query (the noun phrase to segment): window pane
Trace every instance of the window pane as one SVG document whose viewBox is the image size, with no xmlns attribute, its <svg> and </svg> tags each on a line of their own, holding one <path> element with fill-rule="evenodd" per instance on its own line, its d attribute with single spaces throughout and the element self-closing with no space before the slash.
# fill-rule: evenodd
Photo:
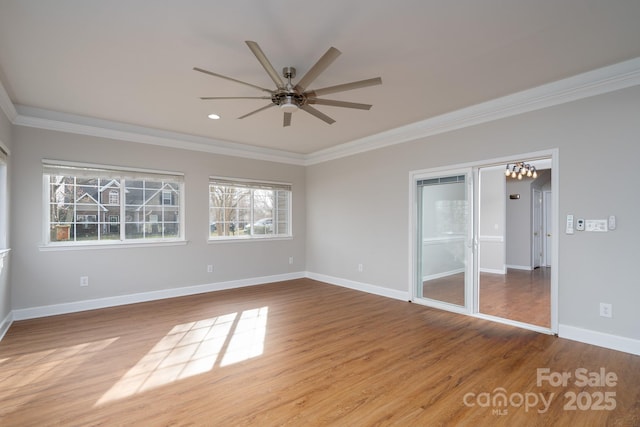
<svg viewBox="0 0 640 427">
<path fill-rule="evenodd" d="M 181 185 L 176 182 L 154 181 L 143 181 L 137 180 L 133 182 L 134 186 L 130 186 L 129 181 L 125 181 L 126 202 L 125 211 L 125 238 L 130 239 L 162 239 L 179 237 L 180 232 L 179 217 L 179 209 Z"/>
<path fill-rule="evenodd" d="M 290 235 L 289 217 L 290 218 L 289 190 L 282 190 L 266 189 L 267 184 L 260 184 L 251 189 L 251 183 L 239 182 L 237 186 L 233 186 L 231 180 L 217 179 L 210 184 L 209 216 L 210 220 L 209 231 L 210 238 L 239 238 L 262 237 L 281 235 L 286 236 Z"/>
</svg>

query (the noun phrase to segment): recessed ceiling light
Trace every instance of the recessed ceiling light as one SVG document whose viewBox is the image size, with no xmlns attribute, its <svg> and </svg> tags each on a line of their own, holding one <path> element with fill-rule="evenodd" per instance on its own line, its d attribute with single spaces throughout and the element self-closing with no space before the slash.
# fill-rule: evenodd
<svg viewBox="0 0 640 427">
<path fill-rule="evenodd" d="M 213 113 L 208 115 L 208 118 L 215 120 L 221 119 L 219 118 L 221 117 L 217 114 Z"/>
</svg>

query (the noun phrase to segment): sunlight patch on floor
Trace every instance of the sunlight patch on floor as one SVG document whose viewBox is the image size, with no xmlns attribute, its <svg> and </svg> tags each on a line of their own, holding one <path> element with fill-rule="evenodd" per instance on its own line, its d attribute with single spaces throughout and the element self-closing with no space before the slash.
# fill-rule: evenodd
<svg viewBox="0 0 640 427">
<path fill-rule="evenodd" d="M 258 356 L 262 354 L 264 349 L 264 341 L 266 330 L 268 307 L 262 307 L 262 308 L 244 311 L 241 316 L 222 359 L 219 365 L 222 367 Z"/>
<path fill-rule="evenodd" d="M 190 377 L 211 371 L 217 363 L 222 367 L 258 356 L 263 353 L 268 311 L 267 306 L 255 309 L 246 310 L 241 313 L 232 313 L 175 326 L 133 367 L 95 403 L 98 405 L 124 398 Z"/>
</svg>

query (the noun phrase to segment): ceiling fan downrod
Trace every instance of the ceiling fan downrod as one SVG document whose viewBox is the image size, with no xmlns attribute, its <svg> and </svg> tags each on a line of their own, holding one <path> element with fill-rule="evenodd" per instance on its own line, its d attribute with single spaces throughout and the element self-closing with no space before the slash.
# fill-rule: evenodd
<svg viewBox="0 0 640 427">
<path fill-rule="evenodd" d="M 293 67 L 284 67 L 282 72 L 283 76 L 288 80 L 284 90 L 280 90 L 272 95 L 272 102 L 280 107 L 282 111 L 292 113 L 296 111 L 306 102 L 306 98 L 304 95 L 297 92 L 291 82 L 291 79 L 296 77 L 296 69 Z"/>
</svg>

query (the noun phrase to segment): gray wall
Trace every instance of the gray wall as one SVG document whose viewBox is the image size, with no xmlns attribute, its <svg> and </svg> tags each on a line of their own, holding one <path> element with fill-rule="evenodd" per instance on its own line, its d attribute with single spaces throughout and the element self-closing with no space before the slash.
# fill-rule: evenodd
<svg viewBox="0 0 640 427">
<path fill-rule="evenodd" d="M 503 167 L 493 168 L 484 168 L 480 170 L 479 223 L 479 241 L 480 245 L 479 260 L 479 267 L 480 271 L 505 274 L 505 225 L 506 197 L 505 193 L 506 183 Z"/>
<path fill-rule="evenodd" d="M 640 312 L 637 308 L 640 290 L 634 265 L 638 254 L 637 243 L 640 239 L 640 229 L 634 225 L 640 206 L 635 168 L 620 167 L 625 160 L 640 157 L 640 107 L 640 86 L 418 140 L 307 167 L 307 271 L 407 292 L 411 282 L 409 264 L 409 171 L 452 165 L 557 148 L 559 152 L 559 207 L 560 223 L 568 212 L 586 218 L 605 218 L 611 214 L 617 215 L 618 227 L 614 232 L 563 234 L 559 234 L 559 323 L 640 340 Z M 613 303 L 614 318 L 604 318 L 599 316 L 599 302 Z M 584 165 L 596 166 L 598 173 L 590 173 Z M 357 270 L 357 263 L 363 263 L 363 272 Z"/>
<path fill-rule="evenodd" d="M 0 269 L 0 338 L 7 325 L 3 324 L 11 312 L 12 308 L 11 303 L 11 289 L 9 277 L 10 277 L 10 262 L 12 254 L 9 251 L 2 259 L 2 266 Z M 10 150 L 12 150 L 12 125 L 0 109 L 0 141 Z M 7 199 L 11 198 L 11 188 L 10 184 L 11 172 L 11 159 L 9 156 L 7 168 L 7 177 L 9 182 Z M 7 222 L 8 229 L 7 231 L 8 235 L 7 238 L 10 239 L 10 231 L 9 222 Z M 5 211 L 4 207 L 0 208 Z"/>
<path fill-rule="evenodd" d="M 13 309 L 28 308 L 182 287 L 277 275 L 305 271 L 305 174 L 304 167 L 222 156 L 212 154 L 15 126 L 14 130 L 13 169 L 14 196 L 12 201 L 13 227 L 12 275 Z M 40 250 L 42 239 L 42 158 L 184 172 L 185 176 L 186 224 L 187 245 L 151 247 L 45 251 Z M 272 241 L 208 243 L 208 178 L 212 175 L 288 182 L 293 184 L 293 239 Z M 79 277 L 89 276 L 89 287 L 79 287 Z M 214 273 L 207 273 L 207 264 L 214 264 Z M 289 265 L 289 256 L 294 256 L 294 265 Z"/>
<path fill-rule="evenodd" d="M 506 181 L 506 263 L 508 267 L 522 268 L 526 269 L 531 268 L 532 238 L 531 234 L 532 228 L 532 181 L 525 179 L 520 181 L 509 178 Z M 520 194 L 520 199 L 509 199 L 510 194 Z"/>
</svg>

